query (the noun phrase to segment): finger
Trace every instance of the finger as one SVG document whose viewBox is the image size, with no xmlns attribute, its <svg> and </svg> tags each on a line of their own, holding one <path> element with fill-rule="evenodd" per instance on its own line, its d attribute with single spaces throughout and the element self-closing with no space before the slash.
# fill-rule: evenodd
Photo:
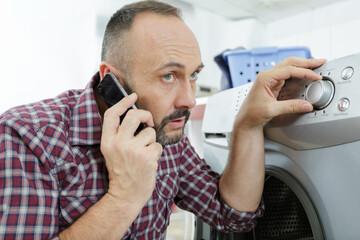
<svg viewBox="0 0 360 240">
<path fill-rule="evenodd" d="M 275 80 L 279 81 L 289 79 L 293 77 L 296 78 L 301 79 L 305 78 L 312 81 L 318 80 L 322 79 L 322 76 L 309 69 L 302 68 L 293 66 L 285 66 L 278 68 L 274 69 L 270 69 L 271 73 L 271 74 Z"/>
<path fill-rule="evenodd" d="M 312 104 L 305 100 L 301 99 L 293 99 L 291 100 L 287 100 L 274 102 L 273 107 L 273 109 L 271 113 L 271 118 L 277 116 L 281 114 L 300 113 L 312 112 L 313 108 Z"/>
<path fill-rule="evenodd" d="M 140 123 L 145 123 L 147 126 L 152 127 L 154 126 L 152 115 L 149 111 L 138 109 L 130 109 L 126 114 L 120 126 L 119 127 L 119 132 L 120 130 L 122 135 L 123 134 L 128 137 L 133 137 L 136 130 L 139 127 Z"/>
<path fill-rule="evenodd" d="M 156 142 L 153 143 L 148 146 L 148 150 L 151 151 L 151 152 L 157 154 L 154 156 L 157 161 L 160 157 L 162 153 L 163 149 L 161 145 L 162 144 L 160 144 Z"/>
<path fill-rule="evenodd" d="M 327 61 L 324 59 L 310 59 L 295 57 L 290 57 L 278 63 L 275 67 L 291 66 L 295 66 L 297 67 L 313 69 L 318 67 L 324 64 Z"/>
<path fill-rule="evenodd" d="M 114 134 L 117 132 L 120 122 L 120 116 L 125 113 L 127 109 L 131 107 L 136 101 L 138 96 L 134 93 L 130 95 L 123 98 L 123 99 L 113 106 L 105 111 L 104 115 L 103 124 L 103 134 L 110 135 Z"/>
<path fill-rule="evenodd" d="M 140 131 L 136 136 L 136 138 L 139 144 L 143 146 L 147 146 L 156 141 L 156 133 L 154 129 L 150 127 L 148 127 Z"/>
</svg>

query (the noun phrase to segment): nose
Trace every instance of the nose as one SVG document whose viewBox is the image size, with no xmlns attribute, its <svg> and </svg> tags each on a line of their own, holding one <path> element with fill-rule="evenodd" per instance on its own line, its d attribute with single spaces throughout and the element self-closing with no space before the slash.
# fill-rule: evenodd
<svg viewBox="0 0 360 240">
<path fill-rule="evenodd" d="M 195 83 L 191 83 L 190 81 L 184 81 L 179 87 L 177 93 L 176 101 L 175 102 L 175 108 L 180 109 L 190 109 L 194 107 L 196 103 L 195 97 L 195 93 L 196 87 Z"/>
</svg>

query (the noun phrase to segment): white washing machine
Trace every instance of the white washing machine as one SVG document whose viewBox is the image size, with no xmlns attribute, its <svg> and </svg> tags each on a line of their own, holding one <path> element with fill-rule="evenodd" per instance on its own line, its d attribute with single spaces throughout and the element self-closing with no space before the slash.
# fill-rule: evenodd
<svg viewBox="0 0 360 240">
<path fill-rule="evenodd" d="M 266 178 L 263 197 L 265 202 L 265 216 L 259 220 L 257 226 L 252 232 L 244 234 L 227 234 L 219 233 L 200 221 L 197 222 L 197 228 L 196 239 L 324 239 L 349 240 L 360 239 L 360 53 L 328 62 L 314 71 L 324 76 L 323 80 L 312 82 L 305 79 L 289 79 L 281 91 L 278 100 L 284 100 L 294 98 L 301 98 L 306 99 L 313 103 L 315 110 L 311 113 L 291 115 L 283 115 L 273 119 L 264 126 L 265 140 Z M 217 93 L 209 98 L 206 106 L 202 130 L 204 135 L 204 157 L 214 170 L 222 172 L 226 164 L 229 151 L 229 143 L 235 117 L 252 84 L 245 85 Z"/>
</svg>

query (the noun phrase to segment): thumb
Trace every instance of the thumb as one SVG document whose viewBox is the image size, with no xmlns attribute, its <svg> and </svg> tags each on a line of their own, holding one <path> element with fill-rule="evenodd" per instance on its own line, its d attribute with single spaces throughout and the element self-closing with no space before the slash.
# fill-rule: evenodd
<svg viewBox="0 0 360 240">
<path fill-rule="evenodd" d="M 273 117 L 283 114 L 302 113 L 311 112 L 313 109 L 313 107 L 311 103 L 305 100 L 301 99 L 293 99 L 291 100 L 277 101 L 275 105 L 274 103 L 274 113 L 273 111 L 274 116 Z"/>
</svg>

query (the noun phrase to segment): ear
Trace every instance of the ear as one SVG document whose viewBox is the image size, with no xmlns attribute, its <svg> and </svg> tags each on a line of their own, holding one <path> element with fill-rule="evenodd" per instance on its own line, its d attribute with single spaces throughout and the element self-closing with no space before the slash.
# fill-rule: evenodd
<svg viewBox="0 0 360 240">
<path fill-rule="evenodd" d="M 100 65 L 99 74 L 100 72 L 100 79 L 102 80 L 107 73 L 113 72 L 115 75 L 116 68 L 111 65 L 110 63 L 106 62 L 102 62 Z"/>
<path fill-rule="evenodd" d="M 124 80 L 124 74 L 119 70 L 111 64 L 108 62 L 102 62 L 100 65 L 99 74 L 100 72 L 100 79 L 102 80 L 106 74 L 111 72 L 115 74 L 115 76 L 119 79 L 122 84 Z"/>
</svg>

